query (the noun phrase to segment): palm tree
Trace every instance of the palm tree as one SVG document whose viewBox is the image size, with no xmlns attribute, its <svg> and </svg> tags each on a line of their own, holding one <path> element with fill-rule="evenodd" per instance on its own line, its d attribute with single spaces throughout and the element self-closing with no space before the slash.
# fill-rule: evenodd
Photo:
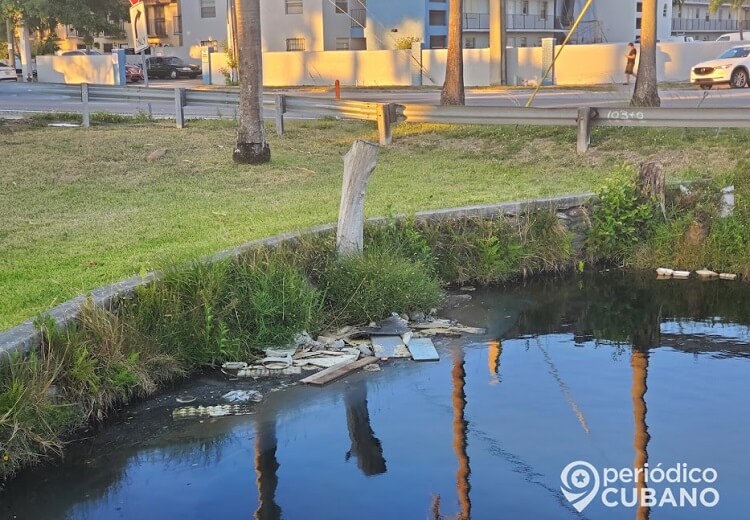
<svg viewBox="0 0 750 520">
<path fill-rule="evenodd" d="M 640 48 L 640 60 L 633 94 L 630 105 L 636 107 L 660 107 L 660 101 L 657 84 L 656 55 L 657 13 L 657 0 L 642 0 L 642 18 Z"/>
<path fill-rule="evenodd" d="M 239 122 L 236 145 L 233 151 L 233 159 L 236 163 L 247 164 L 257 164 L 269 162 L 271 158 L 270 148 L 266 140 L 262 111 L 262 62 L 260 12 L 260 0 L 234 0 L 237 25 L 236 29 L 238 48 L 238 58 L 240 89 Z"/>
<path fill-rule="evenodd" d="M 730 8 L 736 10 L 737 14 L 738 24 L 740 36 L 740 40 L 744 40 L 743 27 L 743 20 L 740 19 L 740 14 L 745 6 L 748 4 L 748 0 L 710 0 L 708 8 L 709 12 L 714 13 L 724 4 L 729 4 Z"/>
<path fill-rule="evenodd" d="M 465 98 L 463 72 L 463 58 L 462 33 L 463 15 L 462 0 L 450 0 L 449 13 L 448 44 L 448 48 L 445 79 L 441 94 L 441 105 L 465 105 Z"/>
</svg>

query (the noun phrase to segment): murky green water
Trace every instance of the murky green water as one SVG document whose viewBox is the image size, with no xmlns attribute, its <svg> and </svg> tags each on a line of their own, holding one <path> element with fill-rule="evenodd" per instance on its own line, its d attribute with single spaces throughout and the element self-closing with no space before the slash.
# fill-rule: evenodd
<svg viewBox="0 0 750 520">
<path fill-rule="evenodd" d="M 434 496 L 440 496 L 442 513 L 481 519 L 510 518 L 577 518 L 726 519 L 747 517 L 750 417 L 750 291 L 744 285 L 728 282 L 660 281 L 614 273 L 596 278 L 549 280 L 510 290 L 476 290 L 470 303 L 451 312 L 461 323 L 488 327 L 488 336 L 439 341 L 440 363 L 388 362 L 381 372 L 357 374 L 323 388 L 295 387 L 268 394 L 253 416 L 173 421 L 174 396 L 189 390 L 209 404 L 238 383 L 207 379 L 133 408 L 94 438 L 72 445 L 64 463 L 25 473 L 0 494 L 0 517 L 27 519 L 152 519 L 233 518 L 340 519 L 429 518 Z M 628 468 L 647 464 L 651 471 L 649 484 L 628 482 Z M 628 505 L 641 487 L 656 497 L 655 507 Z M 675 474 L 697 469 L 700 482 L 674 483 Z M 590 495 L 592 499 L 580 514 L 574 507 Z M 627 482 L 603 482 L 617 472 Z M 580 460 L 562 483 L 561 471 Z"/>
</svg>

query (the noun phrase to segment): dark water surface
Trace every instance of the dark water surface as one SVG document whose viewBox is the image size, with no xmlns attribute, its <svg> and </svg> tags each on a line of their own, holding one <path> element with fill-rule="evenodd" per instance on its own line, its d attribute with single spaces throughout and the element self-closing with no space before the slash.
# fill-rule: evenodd
<svg viewBox="0 0 750 520">
<path fill-rule="evenodd" d="M 429 519 L 434 496 L 440 496 L 443 514 L 481 519 L 511 518 L 716 519 L 748 518 L 750 467 L 750 292 L 746 286 L 730 282 L 662 281 L 613 273 L 605 276 L 542 281 L 512 289 L 476 290 L 470 303 L 449 313 L 465 324 L 488 327 L 487 336 L 439 340 L 439 363 L 388 362 L 381 372 L 357 374 L 323 388 L 293 387 L 270 393 L 252 416 L 173 420 L 170 411 L 178 405 L 171 393 L 133 408 L 98 435 L 70 446 L 65 462 L 24 473 L 0 495 L 0 517 L 26 519 L 252 519 Z M 603 468 L 632 468 L 648 463 L 651 468 L 715 468 L 715 483 L 645 483 L 662 499 L 668 486 L 679 504 L 680 488 L 715 489 L 720 498 L 714 507 L 673 507 L 669 501 L 660 507 L 606 506 L 601 501 Z M 587 461 L 599 475 L 599 491 L 580 514 L 561 492 L 561 471 L 573 461 Z M 238 383 L 200 379 L 183 389 L 219 403 L 218 396 Z M 571 470 L 566 490 L 583 493 L 593 487 L 594 474 Z M 608 500 L 620 501 L 623 487 L 627 503 L 638 483 L 609 483 Z"/>
</svg>

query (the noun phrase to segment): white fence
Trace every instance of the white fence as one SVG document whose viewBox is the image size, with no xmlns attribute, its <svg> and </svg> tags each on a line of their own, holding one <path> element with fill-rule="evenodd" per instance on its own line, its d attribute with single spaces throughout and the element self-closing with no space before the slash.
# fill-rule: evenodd
<svg viewBox="0 0 750 520">
<path fill-rule="evenodd" d="M 383 87 L 392 86 L 443 85 L 447 54 L 445 49 L 410 50 L 298 52 L 264 52 L 264 85 L 269 87 L 290 86 L 330 86 L 338 79 L 343 86 Z M 554 71 L 554 85 L 565 86 L 607 84 L 624 82 L 626 44 L 598 44 L 594 45 L 569 45 L 562 50 Z M 62 57 L 42 56 L 37 58 L 40 82 L 71 83 L 113 84 L 111 57 L 106 56 L 70 56 Z M 665 42 L 657 45 L 657 71 L 659 81 L 688 81 L 691 67 L 698 62 L 713 58 L 737 42 Z M 507 48 L 508 83 L 517 85 L 542 81 L 543 48 L 539 47 Z M 466 86 L 487 86 L 490 82 L 490 49 L 464 49 L 464 78 Z M 224 86 L 225 78 L 222 69 L 227 70 L 227 56 L 221 51 L 211 54 L 211 84 Z M 169 47 L 152 49 L 152 55 L 175 55 L 195 63 L 201 62 L 194 49 Z M 141 61 L 139 56 L 127 56 L 128 62 Z"/>
</svg>

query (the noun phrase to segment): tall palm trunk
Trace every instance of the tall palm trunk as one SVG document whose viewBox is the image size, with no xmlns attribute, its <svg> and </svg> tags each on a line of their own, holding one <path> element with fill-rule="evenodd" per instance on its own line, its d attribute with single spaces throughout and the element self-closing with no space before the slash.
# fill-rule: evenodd
<svg viewBox="0 0 750 520">
<path fill-rule="evenodd" d="M 463 50 L 462 33 L 463 15 L 462 0 L 450 0 L 449 13 L 448 46 L 445 81 L 441 93 L 441 105 L 465 105 L 464 81 L 463 76 Z"/>
<path fill-rule="evenodd" d="M 657 0 L 644 0 L 642 4 L 642 17 L 640 49 L 640 58 L 634 91 L 630 105 L 636 107 L 660 107 L 660 101 L 657 84 L 656 53 L 657 18 Z"/>
<path fill-rule="evenodd" d="M 269 162 L 271 158 L 270 148 L 266 140 L 262 111 L 262 63 L 260 9 L 260 0 L 234 0 L 234 4 L 237 22 L 238 63 L 239 69 L 240 91 L 239 122 L 236 145 L 233 151 L 233 159 L 236 163 L 247 164 L 257 164 Z"/>
</svg>

